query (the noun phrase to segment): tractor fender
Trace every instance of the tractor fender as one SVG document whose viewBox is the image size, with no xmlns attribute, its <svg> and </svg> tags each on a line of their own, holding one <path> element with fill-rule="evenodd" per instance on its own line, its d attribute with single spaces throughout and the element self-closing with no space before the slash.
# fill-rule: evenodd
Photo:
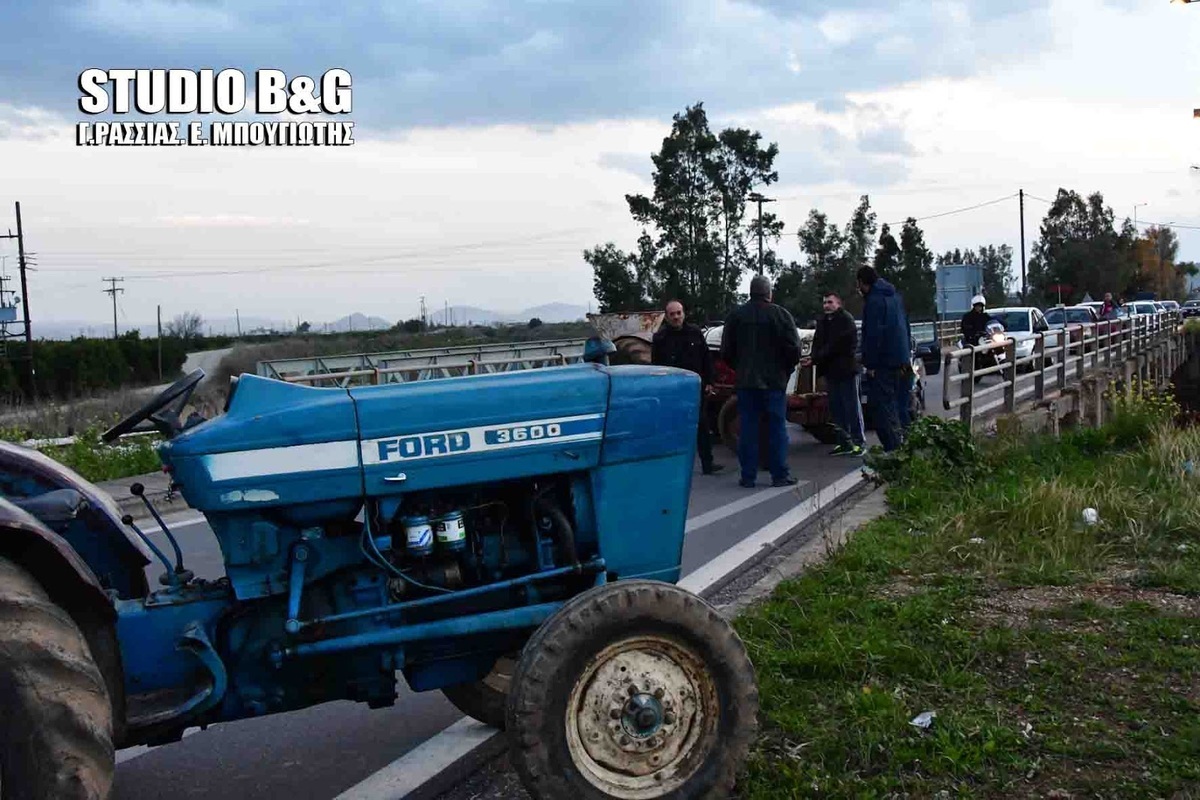
<svg viewBox="0 0 1200 800">
<path fill-rule="evenodd" d="M 73 471 L 42 453 L 32 449 L 6 442 L 0 441 L 0 476 L 21 475 L 40 486 L 39 492 L 60 488 L 76 489 L 88 502 L 89 506 L 104 519 L 105 525 L 113 535 L 110 540 L 115 547 L 118 555 L 125 561 L 130 569 L 139 571 L 153 560 L 153 555 L 144 542 L 121 523 L 122 512 L 109 494 Z"/>
<path fill-rule="evenodd" d="M 91 569 L 68 542 L 27 512 L 5 499 L 0 498 L 0 554 L 26 569 L 46 590 L 53 601 L 73 614 L 77 612 L 96 613 L 105 622 L 116 621 L 115 607 Z"/>
</svg>

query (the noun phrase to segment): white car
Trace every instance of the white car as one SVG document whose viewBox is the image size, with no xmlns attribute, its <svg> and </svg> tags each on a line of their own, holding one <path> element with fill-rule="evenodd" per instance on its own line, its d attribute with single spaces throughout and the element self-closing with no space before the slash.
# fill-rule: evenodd
<svg viewBox="0 0 1200 800">
<path fill-rule="evenodd" d="M 705 337 L 706 343 L 709 349 L 715 352 L 719 352 L 722 343 L 723 325 L 718 325 L 705 331 Z M 801 346 L 802 356 L 808 356 L 811 351 L 813 338 L 816 330 L 796 328 Z"/>
<path fill-rule="evenodd" d="M 987 310 L 987 313 L 1004 327 L 1006 337 L 1015 341 L 1015 358 L 1019 360 L 1032 355 L 1036 344 L 1037 334 L 1044 334 L 1046 348 L 1059 347 L 1061 333 L 1051 328 L 1041 310 L 1035 307 L 1006 307 Z"/>
<path fill-rule="evenodd" d="M 1123 307 L 1127 309 L 1131 316 L 1152 315 L 1156 314 L 1160 311 L 1155 303 L 1151 301 L 1133 301 L 1125 304 Z"/>
<path fill-rule="evenodd" d="M 1077 306 L 1055 307 L 1046 310 L 1044 317 L 1050 328 L 1060 330 L 1069 326 L 1081 326 L 1082 334 L 1077 329 L 1072 332 L 1072 341 L 1078 341 L 1081 337 L 1089 339 L 1095 337 L 1095 326 L 1099 319 L 1097 311 L 1090 305 L 1085 304 Z"/>
</svg>

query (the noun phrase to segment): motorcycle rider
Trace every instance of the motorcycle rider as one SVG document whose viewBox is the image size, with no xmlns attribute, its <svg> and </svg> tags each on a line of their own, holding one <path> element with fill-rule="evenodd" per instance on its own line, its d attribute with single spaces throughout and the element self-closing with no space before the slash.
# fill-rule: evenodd
<svg viewBox="0 0 1200 800">
<path fill-rule="evenodd" d="M 977 346 L 981 337 L 985 335 L 988 322 L 992 319 L 985 311 L 986 302 L 983 294 L 977 294 L 972 299 L 972 309 L 961 318 L 961 331 L 964 346 Z"/>
<path fill-rule="evenodd" d="M 986 304 L 985 297 L 981 294 L 977 294 L 972 299 L 972 309 L 962 317 L 961 322 L 962 343 L 964 347 L 975 347 L 981 345 L 981 339 L 988 333 L 987 328 L 992 319 L 985 311 Z M 976 369 L 994 366 L 997 362 L 995 353 L 990 352 L 976 355 L 975 360 Z M 982 377 L 977 376 L 974 381 L 977 385 L 981 381 Z M 963 364 L 969 363 L 965 361 L 959 362 Z"/>
</svg>

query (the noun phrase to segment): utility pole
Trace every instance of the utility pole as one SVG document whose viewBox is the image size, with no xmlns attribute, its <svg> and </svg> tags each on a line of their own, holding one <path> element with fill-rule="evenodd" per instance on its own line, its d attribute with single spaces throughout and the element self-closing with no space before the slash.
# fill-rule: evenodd
<svg viewBox="0 0 1200 800">
<path fill-rule="evenodd" d="M 111 296 L 113 307 L 113 333 L 114 339 L 118 339 L 117 308 L 117 294 L 125 292 L 123 288 L 117 288 L 116 284 L 123 282 L 124 278 L 102 278 L 102 282 L 106 282 L 110 283 L 110 288 L 101 291 Z"/>
<path fill-rule="evenodd" d="M 235 308 L 235 316 L 237 332 L 238 338 L 241 338 L 240 314 L 239 310 Z"/>
<path fill-rule="evenodd" d="M 156 306 L 157 312 L 157 338 L 158 372 L 160 383 L 162 380 L 163 375 L 162 362 L 162 329 L 161 306 L 160 304 Z"/>
<path fill-rule="evenodd" d="M 20 203 L 16 201 L 15 208 L 17 231 L 14 235 L 10 228 L 7 235 L 0 236 L 0 239 L 16 239 L 18 244 L 18 261 L 21 285 L 21 302 L 23 310 L 23 320 L 25 331 L 25 358 L 26 364 L 25 377 L 26 381 L 25 394 L 28 399 L 32 399 L 35 391 L 35 373 L 30 320 L 28 287 L 27 282 L 27 260 L 24 245 L 23 232 Z"/>
<path fill-rule="evenodd" d="M 424 294 L 420 298 L 420 309 L 421 329 L 424 330 L 428 327 L 427 322 L 427 317 L 426 300 Z"/>
<path fill-rule="evenodd" d="M 761 276 L 763 270 L 764 247 L 763 242 L 762 211 L 762 206 L 764 202 L 775 202 L 775 200 L 770 198 L 765 197 L 759 193 L 753 193 L 748 196 L 751 201 L 757 202 L 758 232 L 758 272 Z"/>
<path fill-rule="evenodd" d="M 1021 295 L 1022 305 L 1027 302 L 1026 252 L 1025 247 L 1024 212 L 1024 194 L 1023 189 L 1019 189 L 1020 209 L 1020 234 L 1021 256 L 1021 274 L 1022 278 L 1021 291 Z"/>
</svg>

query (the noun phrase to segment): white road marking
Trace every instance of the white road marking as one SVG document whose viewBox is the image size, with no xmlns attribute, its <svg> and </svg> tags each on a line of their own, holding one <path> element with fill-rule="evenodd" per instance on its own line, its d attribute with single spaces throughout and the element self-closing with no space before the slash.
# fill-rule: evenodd
<svg viewBox="0 0 1200 800">
<path fill-rule="evenodd" d="M 335 800 L 401 800 L 502 732 L 465 717 L 338 796 Z M 856 471 L 819 490 L 817 494 L 760 529 L 732 548 L 691 573 L 679 582 L 680 586 L 697 593 L 716 583 L 751 558 L 763 547 L 773 543 L 861 482 L 864 477 Z M 737 500 L 694 518 L 686 525 L 689 532 L 798 487 L 782 487 Z"/>
<path fill-rule="evenodd" d="M 502 732 L 469 718 L 464 717 L 356 785 L 337 796 L 334 800 L 378 800 L 405 797 L 439 774 L 447 767 Z"/>
<path fill-rule="evenodd" d="M 816 495 L 812 496 L 681 579 L 678 585 L 694 593 L 701 593 L 752 558 L 763 548 L 773 544 L 777 540 L 863 481 L 863 476 L 858 472 L 854 472 L 819 490 Z"/>
<path fill-rule="evenodd" d="M 198 523 L 207 522 L 206 517 L 202 514 L 198 512 L 189 513 L 185 512 L 181 512 L 176 516 L 164 516 L 163 520 L 172 531 L 178 527 L 187 527 Z M 161 533 L 162 528 L 156 524 L 144 527 L 135 520 L 135 523 L 144 534 Z"/>
<path fill-rule="evenodd" d="M 689 533 L 712 524 L 725 518 L 802 487 L 808 482 L 802 482 L 794 486 L 782 487 L 759 491 L 688 519 L 685 528 L 685 533 Z"/>
<path fill-rule="evenodd" d="M 138 745 L 120 750 L 116 753 L 115 764 L 119 764 L 130 761 L 147 753 L 156 748 L 146 745 Z M 200 727 L 186 728 L 181 737 L 185 738 L 201 731 Z"/>
</svg>

